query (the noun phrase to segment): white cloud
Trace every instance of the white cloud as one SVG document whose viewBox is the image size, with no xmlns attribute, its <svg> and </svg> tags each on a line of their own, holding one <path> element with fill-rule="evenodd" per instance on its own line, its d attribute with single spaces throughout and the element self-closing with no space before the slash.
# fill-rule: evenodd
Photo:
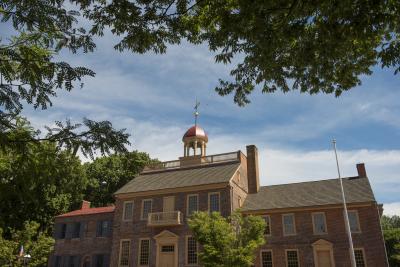
<svg viewBox="0 0 400 267">
<path fill-rule="evenodd" d="M 383 207 L 384 209 L 384 215 L 388 215 L 391 216 L 395 215 L 400 216 L 400 202 L 395 202 L 391 203 L 385 203 Z"/>
</svg>

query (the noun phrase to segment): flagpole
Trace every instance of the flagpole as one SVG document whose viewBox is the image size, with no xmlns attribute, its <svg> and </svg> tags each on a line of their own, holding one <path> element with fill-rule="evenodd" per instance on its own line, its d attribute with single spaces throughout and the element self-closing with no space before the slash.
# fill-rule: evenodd
<svg viewBox="0 0 400 267">
<path fill-rule="evenodd" d="M 344 215 L 345 225 L 349 243 L 350 253 L 351 267 L 356 267 L 356 264 L 354 250 L 350 225 L 348 215 L 347 207 L 344 190 L 343 183 L 341 176 L 338 158 L 337 154 L 336 141 L 334 138 L 332 142 L 335 154 L 337 169 L 338 174 L 338 178 L 340 182 L 340 186 L 341 190 L 343 204 L 344 210 Z"/>
</svg>

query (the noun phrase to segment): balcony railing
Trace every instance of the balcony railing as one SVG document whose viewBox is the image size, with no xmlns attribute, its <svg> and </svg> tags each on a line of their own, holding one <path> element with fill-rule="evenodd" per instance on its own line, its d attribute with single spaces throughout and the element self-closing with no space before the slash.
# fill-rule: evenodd
<svg viewBox="0 0 400 267">
<path fill-rule="evenodd" d="M 239 161 L 240 159 L 240 151 L 234 151 L 236 152 L 231 152 L 227 153 L 212 155 L 203 157 L 201 162 L 198 164 L 202 165 L 206 165 L 216 163 L 226 162 L 233 161 Z M 168 161 L 152 164 L 145 167 L 144 172 L 147 172 L 156 170 L 173 169 L 177 169 L 181 167 L 181 161 L 179 160 L 176 160 L 172 161 Z"/>
<path fill-rule="evenodd" d="M 149 213 L 148 216 L 148 220 L 147 225 L 150 226 L 166 226 L 181 225 L 182 223 L 182 213 L 179 211 L 173 211 L 169 212 L 159 212 Z"/>
</svg>

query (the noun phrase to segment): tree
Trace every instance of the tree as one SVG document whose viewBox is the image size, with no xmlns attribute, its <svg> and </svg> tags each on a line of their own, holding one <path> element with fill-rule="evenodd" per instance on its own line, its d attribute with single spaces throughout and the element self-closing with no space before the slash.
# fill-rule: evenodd
<svg viewBox="0 0 400 267">
<path fill-rule="evenodd" d="M 390 267 L 391 266 L 400 266 L 400 217 L 395 215 L 391 216 L 383 215 L 381 218 L 381 223 L 383 231 L 386 249 Z"/>
<path fill-rule="evenodd" d="M 136 53 L 156 52 L 164 54 L 169 44 L 179 44 L 183 39 L 195 44 L 206 43 L 211 51 L 216 52 L 215 62 L 229 64 L 234 60 L 238 62 L 231 72 L 232 80 L 221 80 L 215 90 L 221 95 L 234 94 L 234 101 L 241 106 L 249 103 L 248 95 L 258 86 L 265 93 L 294 90 L 306 93 L 333 93 L 337 96 L 361 83 L 360 76 L 372 74 L 371 66 L 394 67 L 397 74 L 400 69 L 400 3 L 396 0 L 369 1 L 365 0 L 315 1 L 284 0 L 280 1 L 206 0 L 189 1 L 185 0 L 121 1 L 87 0 L 39 0 L 5 0 L 0 5 L 4 23 L 10 21 L 17 32 L 10 41 L 0 46 L 2 59 L 0 68 L 7 82 L 3 88 L 3 103 L 13 107 L 21 97 L 42 107 L 44 103 L 49 103 L 48 96 L 54 94 L 54 88 L 72 89 L 74 82 L 79 82 L 82 77 L 95 75 L 92 71 L 82 67 L 72 67 L 64 62 L 56 63 L 54 55 L 64 48 L 74 53 L 78 51 L 91 52 L 94 48 L 93 36 L 101 36 L 108 30 L 120 38 L 114 46 L 118 51 L 129 50 Z M 82 17 L 90 23 L 84 25 Z"/>
<path fill-rule="evenodd" d="M 84 191 L 88 183 L 79 158 L 66 151 L 58 149 L 54 143 L 46 142 L 38 143 L 29 143 L 25 148 L 24 153 L 14 149 L 9 148 L 0 150 L 0 215 L 0 227 L 4 227 L 5 234 L 9 234 L 8 228 L 19 230 L 23 228 L 24 221 L 35 221 L 39 223 L 42 230 L 50 232 L 54 217 L 71 209 L 78 207 L 82 200 Z M 19 120 L 17 124 L 17 129 L 13 131 L 10 135 L 30 138 L 34 133 L 29 124 L 23 120 Z"/>
<path fill-rule="evenodd" d="M 134 151 L 119 155 L 113 155 L 98 158 L 92 162 L 86 163 L 84 165 L 85 173 L 88 180 L 89 184 L 85 194 L 85 199 L 89 200 L 95 206 L 105 206 L 114 203 L 113 193 L 114 193 L 120 188 L 131 180 L 141 172 L 145 166 L 155 161 L 151 159 L 147 153 Z"/>
<path fill-rule="evenodd" d="M 21 246 L 23 246 L 25 254 L 29 254 L 31 258 L 28 266 L 39 267 L 47 266 L 48 257 L 53 248 L 54 243 L 54 239 L 48 236 L 39 230 L 39 223 L 31 221 L 26 221 L 24 224 L 23 230 L 11 230 L 12 236 L 11 240 L 4 239 L 3 234 L 3 229 L 0 228 L 0 266 L 25 266 L 22 260 L 18 258 L 19 253 Z"/>
<path fill-rule="evenodd" d="M 187 222 L 192 232 L 194 237 L 203 248 L 199 254 L 200 260 L 205 267 L 238 267 L 251 266 L 253 263 L 256 249 L 265 242 L 264 234 L 265 224 L 264 220 L 260 217 L 256 216 L 249 216 L 243 217 L 238 213 L 233 214 L 232 216 L 226 219 L 216 212 L 209 214 L 206 212 L 195 212 Z"/>
<path fill-rule="evenodd" d="M 394 229 L 384 230 L 384 236 L 386 249 L 390 267 L 391 266 L 400 266 L 400 228 L 398 228 Z"/>
<path fill-rule="evenodd" d="M 400 216 L 395 215 L 391 216 L 384 215 L 381 217 L 381 221 L 382 229 L 385 230 L 400 228 Z"/>
</svg>

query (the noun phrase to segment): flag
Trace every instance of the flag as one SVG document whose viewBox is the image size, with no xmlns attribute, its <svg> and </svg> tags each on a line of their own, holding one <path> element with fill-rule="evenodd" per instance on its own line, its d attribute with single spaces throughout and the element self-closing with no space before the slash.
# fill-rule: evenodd
<svg viewBox="0 0 400 267">
<path fill-rule="evenodd" d="M 24 248 L 22 244 L 20 248 L 19 257 L 20 257 L 24 256 Z"/>
</svg>

